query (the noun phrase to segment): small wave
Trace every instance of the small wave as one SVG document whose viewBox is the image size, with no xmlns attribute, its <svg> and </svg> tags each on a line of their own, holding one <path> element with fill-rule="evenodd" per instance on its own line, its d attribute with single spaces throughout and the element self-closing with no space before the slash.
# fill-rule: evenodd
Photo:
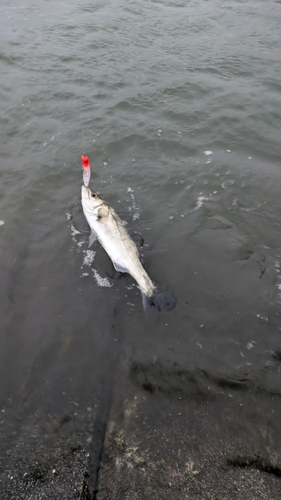
<svg viewBox="0 0 281 500">
<path fill-rule="evenodd" d="M 127 190 L 128 193 L 130 194 L 132 202 L 132 206 L 130 207 L 129 208 L 130 211 L 133 211 L 133 215 L 132 217 L 134 222 L 139 219 L 140 216 L 139 211 L 140 213 L 140 208 L 136 206 L 135 200 L 134 191 L 131 187 L 128 187 Z"/>
</svg>

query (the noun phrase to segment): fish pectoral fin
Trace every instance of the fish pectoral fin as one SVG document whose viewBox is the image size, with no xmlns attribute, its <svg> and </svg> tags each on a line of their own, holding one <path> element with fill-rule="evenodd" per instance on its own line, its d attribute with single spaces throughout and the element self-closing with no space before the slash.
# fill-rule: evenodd
<svg viewBox="0 0 281 500">
<path fill-rule="evenodd" d="M 94 231 L 92 231 L 89 238 L 89 243 L 88 247 L 91 247 L 95 241 L 96 241 L 97 237 Z"/>
<path fill-rule="evenodd" d="M 124 273 L 128 273 L 128 272 L 127 268 L 124 267 L 113 261 L 112 260 L 113 264 L 113 265 L 116 271 L 119 272 Z"/>
</svg>

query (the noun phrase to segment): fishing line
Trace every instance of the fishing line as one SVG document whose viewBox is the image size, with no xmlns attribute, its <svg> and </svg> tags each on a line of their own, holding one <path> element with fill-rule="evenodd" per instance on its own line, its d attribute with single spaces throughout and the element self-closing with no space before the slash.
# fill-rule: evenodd
<svg viewBox="0 0 281 500">
<path fill-rule="evenodd" d="M 81 102 L 81 119 L 82 123 L 83 139 L 83 155 L 86 155 L 85 146 L 85 133 L 84 128 L 83 111 L 83 102 Z"/>
</svg>

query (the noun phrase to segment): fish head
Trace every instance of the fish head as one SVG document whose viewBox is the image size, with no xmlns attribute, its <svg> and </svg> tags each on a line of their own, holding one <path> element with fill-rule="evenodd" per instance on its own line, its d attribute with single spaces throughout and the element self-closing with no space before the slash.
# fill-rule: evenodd
<svg viewBox="0 0 281 500">
<path fill-rule="evenodd" d="M 104 203 L 102 199 L 88 187 L 84 185 L 82 185 L 81 190 L 81 200 L 84 213 L 91 214 L 95 214 L 97 211 L 98 207 L 99 207 Z"/>
</svg>

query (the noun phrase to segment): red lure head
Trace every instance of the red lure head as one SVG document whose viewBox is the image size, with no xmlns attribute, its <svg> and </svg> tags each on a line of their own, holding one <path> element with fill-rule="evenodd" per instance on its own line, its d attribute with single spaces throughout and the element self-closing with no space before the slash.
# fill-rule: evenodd
<svg viewBox="0 0 281 500">
<path fill-rule="evenodd" d="M 84 169 L 90 168 L 90 163 L 87 155 L 81 155 L 82 167 Z"/>
</svg>

